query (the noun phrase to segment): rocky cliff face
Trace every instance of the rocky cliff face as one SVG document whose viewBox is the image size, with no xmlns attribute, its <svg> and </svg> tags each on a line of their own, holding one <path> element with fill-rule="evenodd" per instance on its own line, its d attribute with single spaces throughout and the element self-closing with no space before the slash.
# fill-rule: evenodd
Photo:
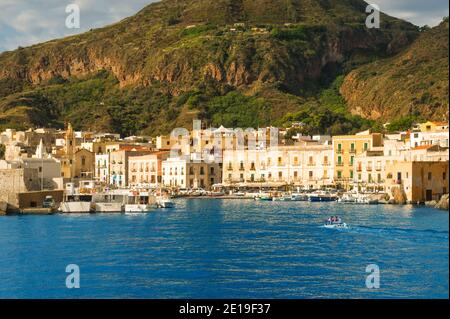
<svg viewBox="0 0 450 319">
<path fill-rule="evenodd" d="M 423 31 L 419 38 L 407 49 L 394 57 L 374 62 L 356 69 L 347 76 L 341 89 L 341 93 L 346 99 L 353 114 L 374 119 L 390 119 L 410 115 L 420 115 L 426 118 L 438 120 L 448 120 L 449 97 L 448 92 L 448 76 L 449 28 L 448 19 L 436 27 L 430 30 Z"/>
<path fill-rule="evenodd" d="M 136 15 L 112 26 L 75 36 L 9 52 L 0 55 L 0 112 L 0 125 L 5 125 L 12 119 L 19 119 L 31 124 L 36 123 L 29 115 L 37 109 L 50 119 L 61 122 L 62 118 L 81 117 L 79 112 L 56 98 L 67 83 L 89 81 L 100 72 L 111 74 L 117 82 L 116 87 L 102 81 L 104 94 L 120 95 L 147 94 L 158 91 L 169 105 L 174 98 L 188 92 L 209 89 L 209 95 L 219 95 L 234 90 L 245 92 L 256 86 L 273 85 L 285 92 L 308 95 L 308 83 L 332 75 L 332 71 L 339 67 L 349 68 L 375 58 L 389 56 L 400 51 L 415 38 L 417 31 L 411 24 L 383 15 L 383 28 L 379 30 L 365 29 L 365 2 L 358 0 L 334 1 L 292 0 L 288 1 L 266 0 L 166 0 L 148 6 Z M 348 82 L 343 91 L 347 97 L 356 86 Z M 173 110 L 178 117 L 184 114 L 179 102 Z M 92 96 L 93 92 L 88 92 L 87 101 L 98 102 L 99 96 Z M 78 122 L 83 126 L 91 125 L 92 119 Z M 149 125 L 158 125 L 153 119 L 149 116 Z M 135 95 L 133 100 L 139 100 L 140 96 Z M 24 91 L 28 92 L 25 100 L 23 95 Z M 102 94 L 101 100 L 108 99 Z M 58 92 L 53 91 L 58 84 Z M 143 108 L 142 103 L 135 108 Z"/>
</svg>

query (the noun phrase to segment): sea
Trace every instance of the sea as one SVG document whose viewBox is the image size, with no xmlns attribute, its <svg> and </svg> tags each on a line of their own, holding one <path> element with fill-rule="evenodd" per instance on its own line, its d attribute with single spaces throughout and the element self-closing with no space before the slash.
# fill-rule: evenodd
<svg viewBox="0 0 450 319">
<path fill-rule="evenodd" d="M 269 298 L 298 299 L 380 299 L 449 298 L 449 213 L 425 207 L 378 205 L 370 206 L 333 203 L 285 202 L 269 202 L 246 200 L 194 199 L 177 199 L 174 209 L 156 209 L 146 214 L 135 215 L 113 214 L 29 216 L 0 216 L 0 298 L 75 299 L 83 298 L 192 299 L 223 299 L 234 298 L 265 299 Z M 322 226 L 327 218 L 338 215 L 348 225 L 348 229 L 328 229 Z"/>
</svg>

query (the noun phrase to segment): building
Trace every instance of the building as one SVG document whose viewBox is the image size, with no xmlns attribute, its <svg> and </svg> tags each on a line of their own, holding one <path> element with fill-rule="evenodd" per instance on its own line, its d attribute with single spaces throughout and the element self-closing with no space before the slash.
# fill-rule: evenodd
<svg viewBox="0 0 450 319">
<path fill-rule="evenodd" d="M 227 186 L 237 185 L 251 187 L 279 187 L 288 185 L 301 187 L 309 189 L 319 189 L 333 184 L 333 167 L 332 162 L 333 150 L 330 144 L 320 144 L 316 141 L 314 142 L 296 146 L 283 146 L 259 150 L 226 150 L 224 153 L 223 178 L 223 184 Z"/>
<path fill-rule="evenodd" d="M 213 161 L 209 162 L 201 161 L 195 161 L 195 154 L 192 159 L 178 158 L 169 158 L 162 162 L 162 182 L 165 187 L 185 189 L 202 189 L 209 190 L 216 184 L 220 184 L 222 180 L 222 168 L 220 164 Z"/>
<path fill-rule="evenodd" d="M 443 194 L 448 194 L 448 177 L 449 163 L 448 161 L 444 162 L 420 162 L 409 161 L 405 162 L 397 162 L 387 165 L 386 170 L 386 189 L 389 194 L 392 194 L 396 188 L 403 192 L 406 196 L 407 201 L 413 203 L 424 202 L 434 200 L 439 200 Z"/>
<path fill-rule="evenodd" d="M 103 185 L 109 185 L 110 183 L 110 154 L 108 153 L 106 154 L 95 154 L 95 179 Z"/>
<path fill-rule="evenodd" d="M 122 188 L 128 186 L 129 162 L 129 156 L 137 156 L 146 155 L 151 152 L 149 149 L 140 147 L 125 146 L 121 145 L 119 150 L 110 152 L 109 161 L 109 184 L 115 187 Z"/>
<path fill-rule="evenodd" d="M 424 132 L 420 131 L 413 131 L 410 135 L 410 144 L 411 148 L 422 146 L 431 145 L 438 145 L 442 147 L 449 147 L 449 131 L 428 131 Z"/>
<path fill-rule="evenodd" d="M 438 122 L 428 121 L 424 123 L 420 123 L 415 126 L 414 129 L 423 132 L 442 132 L 449 131 L 449 123 L 447 122 Z"/>
<path fill-rule="evenodd" d="M 383 146 L 383 138 L 382 134 L 366 131 L 353 135 L 336 136 L 332 138 L 333 148 L 333 161 L 335 169 L 334 172 L 334 180 L 337 186 L 347 186 L 354 180 L 354 164 L 356 156 L 363 154 L 365 152 L 374 148 Z"/>
<path fill-rule="evenodd" d="M 95 160 L 95 154 L 88 150 L 79 147 L 75 133 L 70 123 L 69 123 L 66 131 L 64 135 L 65 142 L 63 148 L 53 155 L 60 160 L 61 166 L 61 175 L 65 181 L 69 181 L 83 179 L 90 179 L 94 178 Z"/>
<path fill-rule="evenodd" d="M 60 159 L 61 165 L 61 175 L 66 181 L 76 179 L 76 180 L 83 179 L 90 179 L 94 178 L 95 162 L 95 154 L 89 151 L 84 149 L 80 149 L 69 155 L 64 156 Z"/>
<path fill-rule="evenodd" d="M 158 188 L 162 183 L 162 162 L 166 160 L 169 156 L 169 151 L 160 151 L 148 155 L 134 156 L 129 156 L 128 186 L 135 187 Z"/>
</svg>

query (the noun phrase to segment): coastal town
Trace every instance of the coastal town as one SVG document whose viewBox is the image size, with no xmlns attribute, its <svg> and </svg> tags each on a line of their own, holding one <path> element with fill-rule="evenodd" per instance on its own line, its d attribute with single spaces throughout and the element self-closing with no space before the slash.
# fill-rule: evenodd
<svg viewBox="0 0 450 319">
<path fill-rule="evenodd" d="M 302 124 L 295 123 L 289 128 L 260 128 L 241 130 L 222 127 L 216 128 L 204 127 L 200 121 L 194 121 L 192 130 L 176 129 L 170 135 L 122 137 L 118 134 L 82 131 L 76 131 L 70 123 L 66 123 L 65 129 L 40 128 L 23 131 L 8 129 L 0 134 L 3 157 L 0 161 L 0 210 L 1 214 L 18 213 L 54 212 L 58 207 L 61 212 L 132 212 L 149 210 L 151 206 L 171 207 L 173 197 L 203 198 L 235 198 L 277 201 L 293 200 L 330 201 L 366 204 L 425 204 L 435 206 L 448 204 L 449 144 L 449 123 L 429 121 L 415 124 L 407 131 L 385 134 L 368 131 L 339 136 L 288 134 Z"/>
</svg>

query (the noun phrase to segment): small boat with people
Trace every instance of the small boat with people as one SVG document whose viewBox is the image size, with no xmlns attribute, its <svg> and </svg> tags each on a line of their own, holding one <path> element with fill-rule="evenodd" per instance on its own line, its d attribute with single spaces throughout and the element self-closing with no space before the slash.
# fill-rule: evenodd
<svg viewBox="0 0 450 319">
<path fill-rule="evenodd" d="M 330 229 L 347 229 L 348 227 L 349 226 L 345 223 L 341 221 L 343 220 L 338 216 L 332 216 L 325 222 L 324 227 Z"/>
</svg>

